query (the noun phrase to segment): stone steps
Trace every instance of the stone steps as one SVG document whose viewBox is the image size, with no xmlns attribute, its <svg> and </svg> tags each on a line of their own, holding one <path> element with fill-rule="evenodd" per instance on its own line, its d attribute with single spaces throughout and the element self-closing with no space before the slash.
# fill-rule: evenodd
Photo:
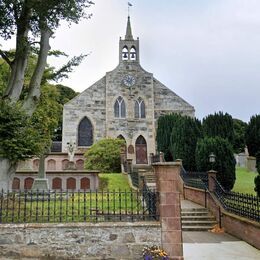
<svg viewBox="0 0 260 260">
<path fill-rule="evenodd" d="M 217 223 L 214 216 L 205 208 L 199 207 L 197 208 L 183 208 L 181 214 L 182 227 L 182 231 L 207 231 L 213 228 Z"/>
</svg>

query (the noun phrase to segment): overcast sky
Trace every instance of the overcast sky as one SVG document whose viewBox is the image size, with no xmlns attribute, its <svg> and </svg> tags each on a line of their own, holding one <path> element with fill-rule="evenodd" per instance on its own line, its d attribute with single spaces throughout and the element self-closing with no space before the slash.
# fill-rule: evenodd
<svg viewBox="0 0 260 260">
<path fill-rule="evenodd" d="M 237 118 L 248 121 L 252 115 L 260 113 L 260 0 L 142 0 L 130 0 L 133 6 L 130 12 L 133 35 L 140 38 L 140 57 L 143 68 L 153 73 L 155 77 L 195 107 L 197 117 L 201 119 L 208 114 L 220 111 L 226 112 Z M 91 53 L 69 78 L 61 83 L 81 92 L 117 66 L 119 57 L 118 45 L 120 36 L 124 37 L 125 33 L 127 17 L 127 0 L 94 0 L 95 4 L 90 10 L 93 14 L 92 18 L 70 27 L 64 24 L 56 33 L 56 37 L 51 42 L 52 48 L 62 50 L 71 55 L 77 55 L 81 53 Z M 50 61 L 54 66 L 63 61 L 57 61 Z"/>
</svg>

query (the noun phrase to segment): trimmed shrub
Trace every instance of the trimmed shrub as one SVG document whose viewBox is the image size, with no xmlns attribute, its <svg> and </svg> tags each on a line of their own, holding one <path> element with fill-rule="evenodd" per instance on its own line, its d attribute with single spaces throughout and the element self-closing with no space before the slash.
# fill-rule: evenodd
<svg viewBox="0 0 260 260">
<path fill-rule="evenodd" d="M 178 159 L 182 159 L 183 165 L 186 170 L 191 171 L 196 171 L 195 152 L 198 139 L 202 137 L 201 126 L 200 120 L 185 116 L 179 118 L 178 123 L 173 127 L 171 135 L 170 144 L 170 151 L 172 155 L 174 160 Z"/>
<path fill-rule="evenodd" d="M 164 157 L 166 161 L 171 161 L 173 160 L 173 156 L 172 155 L 169 147 L 172 130 L 178 123 L 178 120 L 182 117 L 178 114 L 168 114 L 170 115 L 166 115 L 159 117 L 158 121 L 158 125 L 156 138 L 157 144 L 157 148 L 159 152 L 163 152 L 164 153 Z"/>
<path fill-rule="evenodd" d="M 215 115 L 209 115 L 203 119 L 202 125 L 203 129 L 204 137 L 217 137 L 217 136 L 228 140 L 233 146 L 234 142 L 234 129 L 232 116 L 226 113 L 224 115 L 222 111 L 218 113 L 213 114 Z"/>
<path fill-rule="evenodd" d="M 196 162 L 198 171 L 208 171 L 212 169 L 217 171 L 217 179 L 226 190 L 230 191 L 233 187 L 236 179 L 235 174 L 235 168 L 236 162 L 233 154 L 233 150 L 231 144 L 227 140 L 220 137 L 206 137 L 199 140 L 197 144 L 196 151 Z M 211 165 L 209 161 L 209 155 L 213 152 L 216 156 L 216 162 Z"/>
<path fill-rule="evenodd" d="M 93 145 L 91 147 L 84 155 L 86 159 L 84 165 L 85 169 L 94 170 L 98 170 L 105 173 L 108 172 L 121 172 L 121 161 L 120 154 L 123 144 L 124 146 L 124 141 L 120 139 L 105 138 L 107 139 L 102 139 L 97 142 Z"/>
<path fill-rule="evenodd" d="M 256 156 L 257 152 L 260 152 L 260 114 L 258 115 L 252 116 L 249 123 L 246 129 L 246 145 L 247 145 L 250 156 Z"/>
</svg>

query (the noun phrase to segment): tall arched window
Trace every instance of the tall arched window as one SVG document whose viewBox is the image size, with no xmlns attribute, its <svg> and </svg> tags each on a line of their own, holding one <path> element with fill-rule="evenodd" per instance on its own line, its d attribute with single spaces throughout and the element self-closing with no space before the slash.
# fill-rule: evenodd
<svg viewBox="0 0 260 260">
<path fill-rule="evenodd" d="M 128 50 L 127 46 L 124 46 L 122 50 L 122 60 L 128 60 Z"/>
<path fill-rule="evenodd" d="M 93 143 L 93 129 L 92 125 L 90 121 L 87 117 L 84 117 L 79 124 L 78 131 L 78 146 L 91 146 Z"/>
<path fill-rule="evenodd" d="M 132 46 L 130 50 L 130 60 L 136 60 L 136 50 L 134 46 Z"/>
<path fill-rule="evenodd" d="M 135 118 L 145 118 L 145 105 L 143 99 L 139 98 L 137 98 L 139 99 L 135 101 Z"/>
<path fill-rule="evenodd" d="M 126 114 L 126 110 L 125 103 L 122 97 L 120 96 L 119 96 L 116 101 L 114 105 L 114 113 L 115 117 L 120 118 L 125 118 Z"/>
</svg>

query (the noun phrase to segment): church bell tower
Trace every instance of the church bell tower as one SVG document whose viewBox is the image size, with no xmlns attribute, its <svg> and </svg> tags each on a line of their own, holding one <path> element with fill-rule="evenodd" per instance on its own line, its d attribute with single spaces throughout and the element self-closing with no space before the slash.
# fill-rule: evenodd
<svg viewBox="0 0 260 260">
<path fill-rule="evenodd" d="M 120 36 L 119 47 L 119 63 L 139 63 L 139 38 L 136 39 L 138 40 L 134 40 L 132 33 L 131 25 L 130 20 L 130 16 L 128 16 L 126 32 L 125 39 L 122 40 Z"/>
</svg>

